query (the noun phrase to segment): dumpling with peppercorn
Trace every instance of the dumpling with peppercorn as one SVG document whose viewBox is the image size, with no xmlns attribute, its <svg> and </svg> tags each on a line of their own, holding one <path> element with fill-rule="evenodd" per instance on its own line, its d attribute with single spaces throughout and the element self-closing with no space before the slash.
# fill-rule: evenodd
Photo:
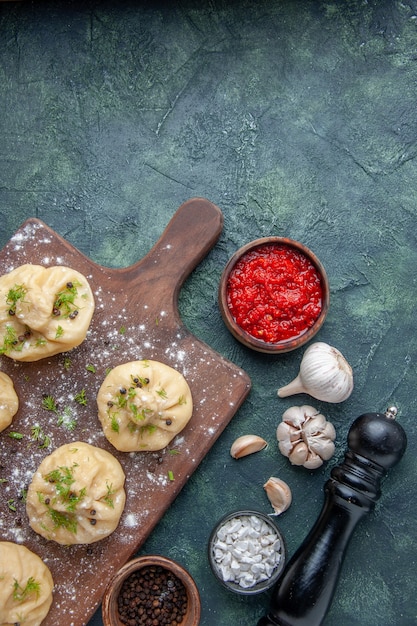
<svg viewBox="0 0 417 626">
<path fill-rule="evenodd" d="M 53 579 L 49 569 L 39 556 L 24 546 L 10 542 L 0 541 L 0 624 L 4 625 L 21 624 L 25 626 L 39 626 L 47 615 L 53 600 Z"/>
<path fill-rule="evenodd" d="M 45 538 L 63 545 L 90 544 L 109 536 L 117 527 L 125 505 L 126 496 L 124 488 L 125 475 L 119 461 L 108 451 L 84 442 L 74 442 L 62 446 L 43 459 L 30 484 L 27 494 L 26 508 L 31 528 Z"/>
<path fill-rule="evenodd" d="M 60 353 L 65 352 L 81 344 L 86 337 L 95 307 L 94 297 L 88 281 L 80 272 L 65 266 L 44 267 L 40 265 L 24 264 L 0 277 L 0 353 L 18 361 L 36 361 Z"/>
<path fill-rule="evenodd" d="M 13 382 L 9 376 L 5 373 L 0 371 L 0 432 L 10 425 L 14 416 L 17 412 L 19 405 L 19 401 L 14 386 Z"/>
<path fill-rule="evenodd" d="M 103 382 L 97 396 L 98 414 L 105 436 L 116 449 L 127 452 L 138 451 L 155 451 L 163 449 L 189 423 L 193 410 L 193 402 L 190 388 L 182 374 L 173 368 L 158 361 L 150 360 L 140 360 L 122 364 L 112 369 Z"/>
</svg>

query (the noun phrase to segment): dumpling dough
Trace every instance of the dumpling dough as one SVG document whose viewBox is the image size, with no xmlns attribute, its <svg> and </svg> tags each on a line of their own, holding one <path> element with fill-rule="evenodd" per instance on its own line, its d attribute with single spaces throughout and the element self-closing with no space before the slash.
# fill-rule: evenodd
<svg viewBox="0 0 417 626">
<path fill-rule="evenodd" d="M 50 571 L 40 557 L 24 546 L 10 542 L 0 541 L 0 626 L 19 624 L 26 626 L 39 626 L 48 613 L 52 603 L 53 579 Z"/>
<path fill-rule="evenodd" d="M 0 277 L 0 354 L 4 354 L 18 361 L 36 361 L 72 349 L 84 341 L 91 321 L 95 306 L 93 294 L 86 278 L 77 271 L 65 266 L 54 266 L 46 268 L 39 265 L 25 264 Z"/>
<path fill-rule="evenodd" d="M 193 404 L 190 388 L 181 373 L 161 362 L 149 360 L 130 362 L 117 366 L 108 374 L 100 388 L 97 398 L 99 418 L 105 435 L 115 448 L 121 451 L 153 451 L 163 449 L 186 425 L 192 416 Z"/>
<path fill-rule="evenodd" d="M 13 383 L 10 377 L 3 372 L 0 372 L 0 432 L 10 425 L 14 416 L 17 412 L 19 404 L 18 397 L 15 391 Z"/>
<path fill-rule="evenodd" d="M 34 531 L 49 540 L 53 540 L 62 545 L 89 544 L 100 540 L 111 534 L 117 527 L 125 505 L 126 497 L 124 487 L 125 475 L 119 462 L 113 455 L 102 449 L 83 442 L 75 442 L 59 447 L 42 461 L 32 480 L 28 490 L 26 508 L 30 525 Z"/>
</svg>

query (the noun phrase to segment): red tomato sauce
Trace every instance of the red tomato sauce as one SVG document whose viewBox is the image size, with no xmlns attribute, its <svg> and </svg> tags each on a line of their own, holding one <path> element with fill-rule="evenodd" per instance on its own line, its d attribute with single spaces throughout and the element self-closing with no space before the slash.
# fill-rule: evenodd
<svg viewBox="0 0 417 626">
<path fill-rule="evenodd" d="M 319 272 L 313 264 L 301 251 L 284 244 L 264 244 L 248 252 L 236 263 L 229 276 L 227 286 L 227 300 L 229 309 L 236 322 L 241 328 L 254 337 L 268 343 L 276 343 L 297 337 L 306 332 L 316 321 L 322 311 L 322 285 Z"/>
</svg>

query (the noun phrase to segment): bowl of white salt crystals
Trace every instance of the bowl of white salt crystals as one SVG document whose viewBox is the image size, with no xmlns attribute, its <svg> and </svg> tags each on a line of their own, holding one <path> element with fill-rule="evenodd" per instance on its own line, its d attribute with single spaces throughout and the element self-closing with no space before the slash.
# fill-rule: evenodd
<svg viewBox="0 0 417 626">
<path fill-rule="evenodd" d="M 223 517 L 217 524 L 210 535 L 208 549 L 210 565 L 214 574 L 221 584 L 230 590 L 240 594 L 248 595 L 260 593 L 272 587 L 279 578 L 283 571 L 286 559 L 286 552 L 283 538 L 278 528 L 272 519 L 261 512 L 248 510 L 231 513 Z"/>
</svg>

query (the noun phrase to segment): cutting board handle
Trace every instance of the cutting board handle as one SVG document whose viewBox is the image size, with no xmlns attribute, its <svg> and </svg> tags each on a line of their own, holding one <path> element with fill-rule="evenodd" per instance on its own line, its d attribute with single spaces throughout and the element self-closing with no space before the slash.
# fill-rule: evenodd
<svg viewBox="0 0 417 626">
<path fill-rule="evenodd" d="M 182 204 L 176 211 L 159 239 L 145 257 L 130 267 L 120 271 L 132 286 L 140 286 L 143 291 L 143 282 L 148 283 L 148 293 L 153 292 L 155 305 L 166 304 L 170 303 L 175 311 L 179 291 L 184 281 L 217 241 L 222 231 L 224 219 L 221 210 L 207 199 L 201 198 L 192 198 Z"/>
</svg>

